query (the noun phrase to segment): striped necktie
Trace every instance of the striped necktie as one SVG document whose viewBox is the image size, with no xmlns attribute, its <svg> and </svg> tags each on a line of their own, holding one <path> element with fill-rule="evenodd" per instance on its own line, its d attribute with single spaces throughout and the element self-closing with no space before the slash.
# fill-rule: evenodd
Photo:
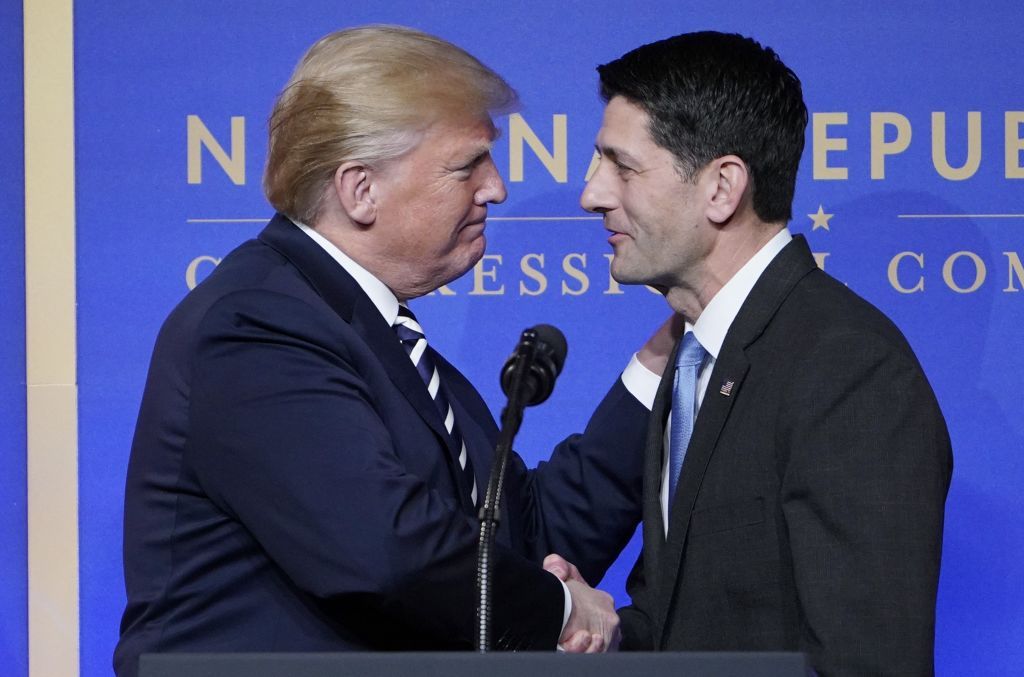
<svg viewBox="0 0 1024 677">
<path fill-rule="evenodd" d="M 466 477 L 467 485 L 471 487 L 471 501 L 475 506 L 477 501 L 477 486 L 465 444 L 455 420 L 454 412 L 440 383 L 440 377 L 431 355 L 421 326 L 410 309 L 400 304 L 397 318 L 394 324 L 394 329 L 413 364 L 427 388 L 428 392 L 444 421 L 445 426 L 455 447 L 459 449 L 459 465 Z"/>
</svg>

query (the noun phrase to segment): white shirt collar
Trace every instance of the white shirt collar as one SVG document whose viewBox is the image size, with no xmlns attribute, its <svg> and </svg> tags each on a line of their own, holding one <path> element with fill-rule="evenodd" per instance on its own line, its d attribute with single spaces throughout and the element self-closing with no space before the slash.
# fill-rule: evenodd
<svg viewBox="0 0 1024 677">
<path fill-rule="evenodd" d="M 295 221 L 295 225 L 319 245 L 351 275 L 363 291 L 370 299 L 389 325 L 393 325 L 398 314 L 399 302 L 393 293 L 385 284 L 343 252 L 336 246 L 312 228 L 304 224 Z"/>
<path fill-rule="evenodd" d="M 793 239 L 788 228 L 784 228 L 763 246 L 713 297 L 694 324 L 686 323 L 686 330 L 692 330 L 700 343 L 713 359 L 717 359 L 726 334 L 755 283 L 778 253 Z"/>
</svg>

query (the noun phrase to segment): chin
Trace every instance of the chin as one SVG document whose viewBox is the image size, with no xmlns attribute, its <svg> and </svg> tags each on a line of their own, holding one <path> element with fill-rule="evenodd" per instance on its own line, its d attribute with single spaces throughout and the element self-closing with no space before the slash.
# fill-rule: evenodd
<svg viewBox="0 0 1024 677">
<path fill-rule="evenodd" d="M 661 288 L 655 278 L 647 275 L 638 274 L 634 272 L 618 272 L 611 270 L 611 277 L 618 283 L 622 285 L 643 285 L 660 290 Z"/>
<path fill-rule="evenodd" d="M 444 280 L 437 283 L 435 288 L 449 283 L 460 278 L 471 270 L 482 258 L 485 251 L 485 244 L 481 236 L 479 245 L 467 250 L 464 256 L 461 256 L 458 265 L 453 265 L 444 271 L 440 271 L 435 277 L 436 280 Z M 475 240 L 473 245 L 476 245 Z"/>
<path fill-rule="evenodd" d="M 634 270 L 620 261 L 620 259 L 617 257 L 612 260 L 610 267 L 610 274 L 619 284 L 646 284 L 646 280 Z"/>
<path fill-rule="evenodd" d="M 472 268 L 483 256 L 486 250 L 487 240 L 482 230 L 478 237 L 474 238 L 466 245 L 468 249 L 470 258 L 471 259 L 467 269 Z"/>
</svg>

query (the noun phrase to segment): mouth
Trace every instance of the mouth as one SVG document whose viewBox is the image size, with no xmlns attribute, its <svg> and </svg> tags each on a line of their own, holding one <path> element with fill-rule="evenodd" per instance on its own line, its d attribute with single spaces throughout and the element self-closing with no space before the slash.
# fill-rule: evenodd
<svg viewBox="0 0 1024 677">
<path fill-rule="evenodd" d="M 607 226 L 604 226 L 609 233 L 608 242 L 613 246 L 628 239 L 629 237 L 626 233 L 616 230 Z"/>
<path fill-rule="evenodd" d="M 475 226 L 484 226 L 486 222 L 487 218 L 487 212 L 485 211 L 480 215 L 466 221 L 463 227 L 467 228 Z"/>
<path fill-rule="evenodd" d="M 486 226 L 486 217 L 485 217 L 465 223 L 460 229 L 459 232 L 462 237 L 474 238 L 483 236 Z"/>
</svg>

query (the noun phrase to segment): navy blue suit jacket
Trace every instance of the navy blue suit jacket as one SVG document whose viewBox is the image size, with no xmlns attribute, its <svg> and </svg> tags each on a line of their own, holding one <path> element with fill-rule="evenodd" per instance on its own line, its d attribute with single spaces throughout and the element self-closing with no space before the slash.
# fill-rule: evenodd
<svg viewBox="0 0 1024 677">
<path fill-rule="evenodd" d="M 395 334 L 353 279 L 320 247 L 285 218 L 277 216 L 258 237 L 234 250 L 168 317 L 157 340 L 131 452 L 126 489 L 124 549 L 127 602 L 114 664 L 120 675 L 134 675 L 139 653 L 159 651 L 312 651 L 471 648 L 474 622 L 477 527 L 466 485 L 437 410 Z M 617 381 L 596 411 L 586 431 L 561 443 L 548 462 L 529 472 L 517 456 L 510 461 L 495 569 L 493 628 L 497 647 L 527 649 L 553 649 L 562 624 L 563 592 L 557 580 L 538 566 L 544 555 L 556 551 L 577 564 L 588 581 L 598 581 L 632 533 L 640 517 L 644 433 L 650 413 Z M 481 396 L 456 369 L 434 353 L 481 488 L 486 486 L 497 428 Z"/>
</svg>

